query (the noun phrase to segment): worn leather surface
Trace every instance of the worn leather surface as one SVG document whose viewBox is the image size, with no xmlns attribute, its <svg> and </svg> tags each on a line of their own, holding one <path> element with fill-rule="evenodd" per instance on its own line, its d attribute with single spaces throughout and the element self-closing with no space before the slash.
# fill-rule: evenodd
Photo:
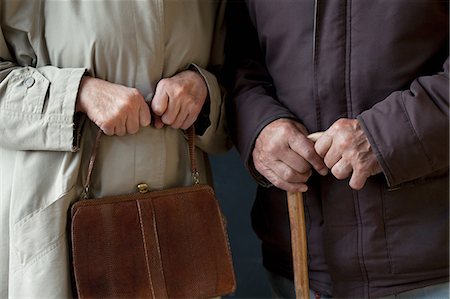
<svg viewBox="0 0 450 299">
<path fill-rule="evenodd" d="M 227 294 L 235 291 L 235 279 L 228 239 L 220 209 L 211 187 L 204 185 L 197 185 L 139 194 L 115 196 L 98 199 L 78 201 L 72 208 L 72 250 L 75 281 L 79 298 L 208 298 Z"/>
</svg>

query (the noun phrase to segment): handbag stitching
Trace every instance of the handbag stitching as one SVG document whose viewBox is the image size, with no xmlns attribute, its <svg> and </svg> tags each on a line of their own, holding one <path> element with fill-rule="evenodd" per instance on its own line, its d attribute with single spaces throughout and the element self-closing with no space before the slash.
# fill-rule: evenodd
<svg viewBox="0 0 450 299">
<path fill-rule="evenodd" d="M 142 237 L 143 239 L 143 243 L 145 258 L 148 280 L 150 287 L 152 295 L 152 298 L 156 298 L 154 291 L 154 288 L 153 283 L 151 277 L 150 269 L 148 252 L 146 239 L 145 236 L 144 227 L 142 217 L 142 213 L 140 203 L 138 200 L 135 200 L 138 212 L 139 217 L 139 221 L 141 232 Z M 152 215 L 154 214 L 153 212 Z"/>
</svg>

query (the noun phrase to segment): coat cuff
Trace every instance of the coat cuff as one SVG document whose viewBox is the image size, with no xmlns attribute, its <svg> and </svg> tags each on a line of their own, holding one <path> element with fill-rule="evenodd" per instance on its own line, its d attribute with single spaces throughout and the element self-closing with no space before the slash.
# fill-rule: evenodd
<svg viewBox="0 0 450 299">
<path fill-rule="evenodd" d="M 388 186 L 391 188 L 420 177 L 422 173 L 430 173 L 434 171 L 426 158 L 415 159 L 411 161 L 411 157 L 425 157 L 427 156 L 423 149 L 420 145 L 420 141 L 413 127 L 410 122 L 408 115 L 402 105 L 383 105 L 379 104 L 361 114 L 358 119 L 368 139 L 386 178 Z M 401 92 L 396 92 L 392 97 L 398 96 L 402 97 Z M 389 123 L 395 128 L 388 129 Z M 407 154 L 403 152 L 407 150 Z"/>
<path fill-rule="evenodd" d="M 0 92 L 4 94 L 0 112 L 0 120 L 3 124 L 2 140 L 0 144 L 5 147 L 18 150 L 38 150 L 75 151 L 78 147 L 78 128 L 75 122 L 75 104 L 81 79 L 85 72 L 85 68 L 69 68 L 61 69 L 51 66 L 47 66 L 38 69 L 27 67 L 15 69 L 3 80 Z"/>
<path fill-rule="evenodd" d="M 209 106 L 209 121 L 204 121 L 204 128 L 202 128 L 203 134 L 198 136 L 197 134 L 196 145 L 204 151 L 210 153 L 218 153 L 223 152 L 231 147 L 231 143 L 226 132 L 226 127 L 225 104 L 223 92 L 215 76 L 211 73 L 196 64 L 191 64 L 189 68 L 197 71 L 203 78 L 206 84 L 208 90 Z"/>
</svg>

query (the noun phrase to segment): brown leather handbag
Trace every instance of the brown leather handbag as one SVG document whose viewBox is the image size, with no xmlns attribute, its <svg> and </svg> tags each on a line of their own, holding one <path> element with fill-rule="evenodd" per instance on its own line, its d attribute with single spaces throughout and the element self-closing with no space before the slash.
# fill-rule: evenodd
<svg viewBox="0 0 450 299">
<path fill-rule="evenodd" d="M 77 202 L 72 206 L 71 234 L 73 266 L 73 272 L 78 298 L 208 298 L 225 295 L 234 292 L 236 285 L 232 261 L 227 234 L 218 202 L 211 187 L 207 185 L 199 185 L 194 152 L 194 128 L 188 130 L 189 134 L 189 147 L 194 184 L 189 186 L 149 192 L 145 184 L 140 184 L 138 193 L 91 199 L 84 199 Z M 90 178 L 101 133 L 99 132 L 92 154 L 85 186 L 86 194 L 88 193 Z"/>
</svg>

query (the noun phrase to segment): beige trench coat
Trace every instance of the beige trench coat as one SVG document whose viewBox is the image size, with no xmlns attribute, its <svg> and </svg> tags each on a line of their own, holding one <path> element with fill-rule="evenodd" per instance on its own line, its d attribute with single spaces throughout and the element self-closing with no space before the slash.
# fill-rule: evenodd
<svg viewBox="0 0 450 299">
<path fill-rule="evenodd" d="M 210 102 L 210 125 L 202 136 L 197 138 L 197 154 L 204 183 L 206 179 L 206 162 L 202 151 L 215 152 L 223 150 L 228 145 L 224 129 L 224 105 L 218 84 L 214 76 L 205 70 L 208 66 L 221 64 L 223 43 L 223 1 L 205 0 L 65 1 L 27 0 L 0 0 L 0 217 L 0 298 L 67 298 L 72 296 L 68 266 L 67 215 L 70 204 L 79 198 L 94 132 L 91 122 L 86 122 L 83 128 L 74 119 L 74 107 L 80 80 L 84 73 L 112 82 L 136 88 L 147 98 L 151 97 L 160 78 L 169 77 L 191 66 L 197 68 L 207 82 Z M 191 184 L 186 141 L 182 131 L 166 128 L 158 130 L 148 126 L 134 135 L 103 138 L 93 178 L 93 193 L 97 196 L 134 192 L 137 184 L 145 181 L 154 189 Z"/>
</svg>

